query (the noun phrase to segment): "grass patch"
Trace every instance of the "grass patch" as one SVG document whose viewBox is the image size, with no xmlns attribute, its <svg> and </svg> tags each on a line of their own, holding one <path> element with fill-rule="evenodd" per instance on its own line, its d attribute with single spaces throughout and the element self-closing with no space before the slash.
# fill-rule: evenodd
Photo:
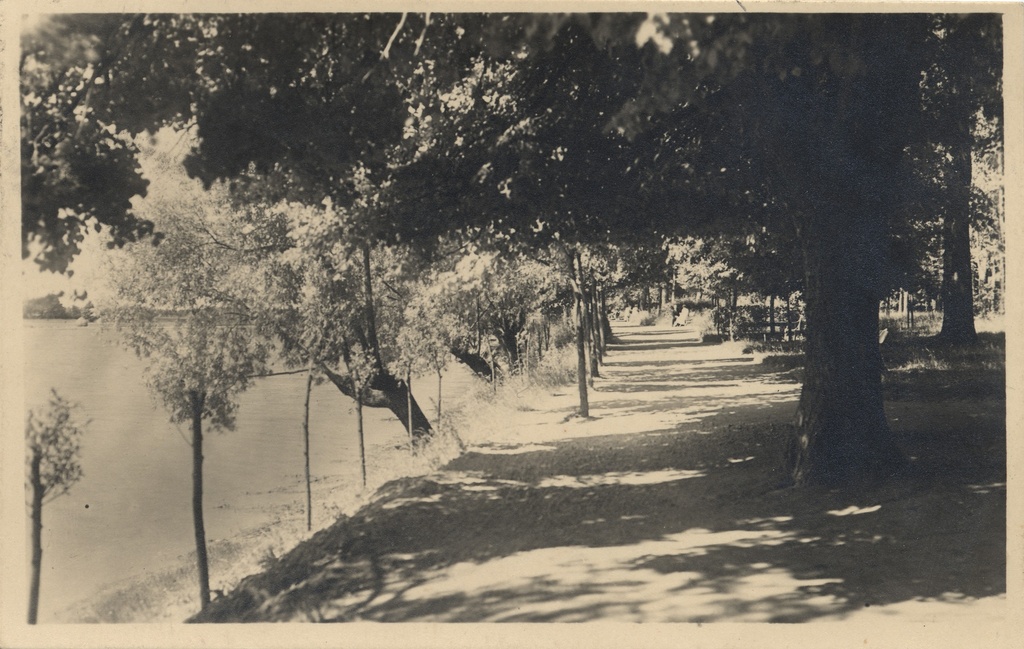
<svg viewBox="0 0 1024 649">
<path fill-rule="evenodd" d="M 883 386 L 887 400 L 920 400 L 1005 398 L 1005 334 L 984 332 L 978 334 L 978 341 L 971 345 L 949 345 L 933 336 L 890 335 L 882 346 L 883 371 Z M 801 380 L 805 360 L 802 341 L 788 342 L 754 342 L 747 345 L 743 351 L 753 355 L 767 370 L 790 373 L 792 380 Z"/>
</svg>

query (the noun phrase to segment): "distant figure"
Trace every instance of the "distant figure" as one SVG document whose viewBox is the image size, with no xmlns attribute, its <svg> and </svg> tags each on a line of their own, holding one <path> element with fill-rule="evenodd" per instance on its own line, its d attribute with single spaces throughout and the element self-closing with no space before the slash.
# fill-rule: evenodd
<svg viewBox="0 0 1024 649">
<path fill-rule="evenodd" d="M 674 321 L 674 326 L 684 326 L 688 320 L 689 313 L 687 308 L 683 307 L 679 312 Z"/>
</svg>

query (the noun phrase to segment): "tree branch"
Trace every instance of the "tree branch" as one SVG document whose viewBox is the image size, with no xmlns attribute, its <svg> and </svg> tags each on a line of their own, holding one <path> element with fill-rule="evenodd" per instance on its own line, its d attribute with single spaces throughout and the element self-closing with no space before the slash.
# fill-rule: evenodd
<svg viewBox="0 0 1024 649">
<path fill-rule="evenodd" d="M 288 371 L 274 372 L 259 374 L 249 375 L 245 377 L 249 379 L 254 378 L 259 378 L 289 375 L 304 373 L 308 372 L 308 368 L 303 368 L 296 370 Z"/>
<path fill-rule="evenodd" d="M 400 31 L 404 25 L 407 17 L 407 13 L 403 12 L 397 25 L 390 37 L 384 49 L 381 54 L 380 59 L 383 60 L 389 59 L 390 51 L 391 48 Z"/>
</svg>

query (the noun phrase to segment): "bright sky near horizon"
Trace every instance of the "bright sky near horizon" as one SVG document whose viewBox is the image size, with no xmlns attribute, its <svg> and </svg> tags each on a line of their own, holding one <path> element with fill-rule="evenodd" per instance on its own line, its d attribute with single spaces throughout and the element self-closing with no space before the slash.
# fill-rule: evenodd
<svg viewBox="0 0 1024 649">
<path fill-rule="evenodd" d="M 26 300 L 63 292 L 62 302 L 67 306 L 76 291 L 80 294 L 88 290 L 90 300 L 105 290 L 103 263 L 104 255 L 110 254 L 105 245 L 109 240 L 106 230 L 98 233 L 89 228 L 85 232 L 85 240 L 80 244 L 82 251 L 71 263 L 72 276 L 40 270 L 39 266 L 32 260 L 32 256 L 21 261 L 22 289 L 22 298 Z M 151 190 L 156 189 L 160 183 L 154 183 L 153 173 L 149 168 L 146 152 L 170 154 L 182 158 L 189 149 L 190 141 L 184 133 L 165 128 L 156 134 L 152 141 L 147 135 L 136 141 L 143 152 L 139 159 L 143 174 L 151 180 Z M 149 192 L 148 200 L 160 200 L 159 190 Z M 143 199 L 137 196 L 132 200 L 133 208 L 138 209 Z"/>
</svg>

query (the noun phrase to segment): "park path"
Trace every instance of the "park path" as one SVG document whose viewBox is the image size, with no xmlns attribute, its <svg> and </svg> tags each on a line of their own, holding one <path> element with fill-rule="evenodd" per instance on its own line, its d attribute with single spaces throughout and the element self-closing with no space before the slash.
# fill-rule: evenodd
<svg viewBox="0 0 1024 649">
<path fill-rule="evenodd" d="M 479 440 L 468 438 L 468 452 L 432 475 L 395 482 L 358 514 L 314 537 L 258 582 L 242 585 L 244 593 L 207 619 L 250 620 L 485 622 L 625 621 L 630 622 L 742 622 L 836 620 L 900 612 L 926 620 L 949 619 L 985 602 L 988 615 L 999 615 L 998 579 L 986 571 L 976 554 L 999 556 L 999 537 L 987 545 L 965 536 L 975 556 L 969 559 L 947 529 L 936 547 L 899 543 L 902 536 L 927 537 L 938 520 L 957 526 L 962 536 L 993 518 L 1002 501 L 985 491 L 952 507 L 949 497 L 914 494 L 850 494 L 807 489 L 778 489 L 784 444 L 799 388 L 739 353 L 739 345 L 703 345 L 687 330 L 620 326 L 591 399 L 591 420 L 572 417 L 576 394 L 571 388 L 513 410 Z"/>
</svg>

